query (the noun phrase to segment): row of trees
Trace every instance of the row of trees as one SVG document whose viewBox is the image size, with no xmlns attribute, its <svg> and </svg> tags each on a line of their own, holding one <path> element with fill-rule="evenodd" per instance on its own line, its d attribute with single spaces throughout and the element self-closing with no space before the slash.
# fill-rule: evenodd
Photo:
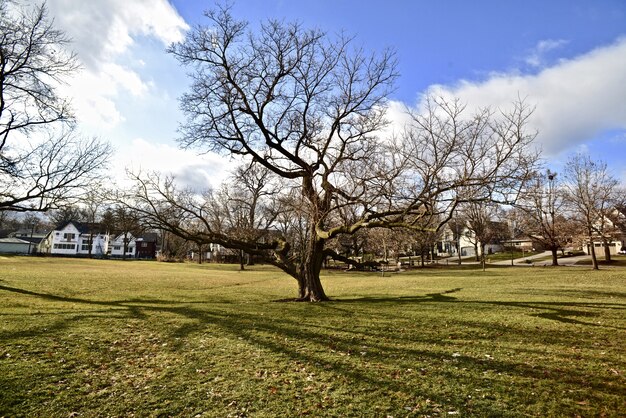
<svg viewBox="0 0 626 418">
<path fill-rule="evenodd" d="M 526 202 L 532 200 L 527 188 L 539 169 L 539 154 L 531 144 L 536 134 L 527 128 L 532 109 L 521 99 L 505 110 L 481 109 L 471 112 L 458 101 L 428 97 L 422 109 L 407 109 L 407 124 L 391 134 L 386 116 L 387 98 L 398 75 L 394 51 L 368 55 L 350 39 L 271 19 L 254 29 L 232 16 L 227 6 L 205 13 L 210 25 L 193 28 L 183 42 L 171 46 L 168 51 L 191 71 L 191 90 L 181 98 L 181 106 L 188 119 L 181 125 L 181 146 L 205 152 L 213 151 L 239 158 L 244 164 L 221 189 L 201 193 L 180 188 L 173 179 L 154 173 L 133 173 L 134 187 L 115 193 L 114 204 L 142 220 L 143 227 L 156 228 L 201 247 L 213 243 L 259 258 L 277 266 L 296 280 L 299 300 L 320 301 L 327 299 L 318 274 L 328 257 L 355 265 L 360 263 L 341 250 L 348 243 L 358 249 L 365 238 L 384 244 L 401 242 L 400 236 L 419 237 L 414 243 L 431 241 L 461 208 L 483 208 L 490 204 L 515 204 L 522 195 Z M 66 101 L 58 97 L 56 87 L 62 78 L 76 69 L 76 57 L 65 52 L 66 39 L 46 18 L 44 6 L 28 12 L 14 9 L 12 1 L 0 0 L 2 39 L 0 45 L 0 210 L 44 211 L 79 198 L 89 202 L 99 199 L 84 192 L 110 156 L 110 147 L 96 139 L 84 140 L 73 133 L 74 122 Z M 89 203 L 84 210 L 96 216 Z M 597 214 L 589 210 L 589 220 Z"/>
</svg>

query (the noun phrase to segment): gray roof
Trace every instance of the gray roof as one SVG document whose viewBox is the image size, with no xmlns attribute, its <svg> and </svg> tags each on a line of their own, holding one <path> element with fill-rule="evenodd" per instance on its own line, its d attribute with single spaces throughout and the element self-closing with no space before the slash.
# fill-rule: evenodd
<svg viewBox="0 0 626 418">
<path fill-rule="evenodd" d="M 0 238 L 0 243 L 9 244 L 31 244 L 31 245 L 33 244 L 29 242 L 18 238 Z"/>
</svg>

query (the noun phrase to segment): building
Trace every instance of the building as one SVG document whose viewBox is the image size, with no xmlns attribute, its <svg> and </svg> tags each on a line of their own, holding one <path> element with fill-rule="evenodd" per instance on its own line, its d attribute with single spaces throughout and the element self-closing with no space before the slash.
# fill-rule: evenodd
<svg viewBox="0 0 626 418">
<path fill-rule="evenodd" d="M 109 242 L 110 238 L 108 233 L 101 230 L 101 226 L 97 224 L 83 224 L 75 221 L 71 221 L 48 233 L 38 246 L 37 251 L 41 254 L 75 256 L 85 256 L 102 257 L 106 256 L 109 250 Z"/>
<path fill-rule="evenodd" d="M 34 251 L 35 246 L 32 242 L 18 238 L 12 237 L 6 238 L 0 238 L 0 253 L 5 254 L 29 254 Z"/>
<path fill-rule="evenodd" d="M 119 235 L 110 241 L 109 250 L 109 256 L 116 258 L 155 259 L 157 250 L 157 233 L 144 233 L 137 237 L 130 233 L 126 233 Z M 124 252 L 125 242 L 126 244 L 126 252 Z"/>
<path fill-rule="evenodd" d="M 114 258 L 135 258 L 135 237 L 130 233 L 126 233 L 124 234 L 120 234 L 114 238 L 110 240 L 109 247 L 108 255 Z"/>
<path fill-rule="evenodd" d="M 140 259 L 156 259 L 157 247 L 158 235 L 155 233 L 144 233 L 139 236 L 135 241 L 135 250 L 136 248 L 135 258 Z"/>
</svg>

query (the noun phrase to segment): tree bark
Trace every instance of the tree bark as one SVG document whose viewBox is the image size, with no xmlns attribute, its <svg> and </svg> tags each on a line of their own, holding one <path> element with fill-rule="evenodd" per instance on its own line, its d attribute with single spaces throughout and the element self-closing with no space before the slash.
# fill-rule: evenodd
<svg viewBox="0 0 626 418">
<path fill-rule="evenodd" d="M 607 244 L 610 244 L 606 241 L 603 242 L 604 248 L 604 253 L 606 262 L 610 262 L 611 260 L 610 246 Z"/>
<path fill-rule="evenodd" d="M 300 268 L 300 273 L 298 278 L 299 288 L 299 300 L 304 301 L 317 302 L 329 300 L 324 291 L 320 278 L 320 274 L 324 258 L 324 240 L 318 238 L 313 230 L 306 249 L 307 253 L 305 256 Z"/>
<path fill-rule="evenodd" d="M 552 249 L 551 247 L 552 262 L 552 266 L 558 266 L 558 260 L 557 253 L 558 249 L 554 247 Z"/>
<path fill-rule="evenodd" d="M 599 270 L 599 267 L 595 250 L 595 246 L 594 244 L 592 235 L 590 233 L 589 238 L 590 252 L 592 259 L 592 265 L 594 270 Z"/>
</svg>

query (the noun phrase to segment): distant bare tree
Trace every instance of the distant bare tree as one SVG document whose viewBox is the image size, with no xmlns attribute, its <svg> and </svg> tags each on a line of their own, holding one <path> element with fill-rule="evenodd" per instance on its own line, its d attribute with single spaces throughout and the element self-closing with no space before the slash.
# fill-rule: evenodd
<svg viewBox="0 0 626 418">
<path fill-rule="evenodd" d="M 471 202 L 464 205 L 462 212 L 464 217 L 467 221 L 467 228 L 471 231 L 470 240 L 474 245 L 476 250 L 476 261 L 480 261 L 484 270 L 486 261 L 486 245 L 495 242 L 500 242 L 507 237 L 508 228 L 502 220 L 502 210 L 495 204 L 487 202 Z"/>
<path fill-rule="evenodd" d="M 565 167 L 565 185 L 567 199 L 578 221 L 585 230 L 592 259 L 593 269 L 599 269 L 594 242 L 594 235 L 599 237 L 604 243 L 606 260 L 610 262 L 610 250 L 605 230 L 610 212 L 614 210 L 620 198 L 618 191 L 619 182 L 610 174 L 605 162 L 592 160 L 589 156 L 582 154 L 576 154 L 569 159 Z"/>
<path fill-rule="evenodd" d="M 108 232 L 106 231 L 102 231 L 103 225 L 99 223 L 102 213 L 101 213 L 106 204 L 105 197 L 105 191 L 101 188 L 99 184 L 93 184 L 86 192 L 81 199 L 83 219 L 85 220 L 88 234 L 88 257 L 92 258 L 93 242 L 94 234 L 100 232 Z"/>
<path fill-rule="evenodd" d="M 548 170 L 544 173 L 537 172 L 528 183 L 518 202 L 516 208 L 520 210 L 522 216 L 518 217 L 517 228 L 540 243 L 552 253 L 552 265 L 557 267 L 558 263 L 557 251 L 571 241 L 572 231 L 571 222 L 566 215 L 566 207 L 565 192 L 562 187 L 562 183 L 554 172 Z"/>
<path fill-rule="evenodd" d="M 136 213 L 132 210 L 122 205 L 116 205 L 114 209 L 115 223 L 117 230 L 116 232 L 123 235 L 123 250 L 122 259 L 126 259 L 132 235 L 135 238 L 139 236 L 143 230 L 140 220 Z"/>
<path fill-rule="evenodd" d="M 458 263 L 460 266 L 462 262 L 461 243 L 461 239 L 464 235 L 467 227 L 467 220 L 459 209 L 452 212 L 452 213 L 447 225 L 452 235 L 452 239 L 455 244 L 458 259 Z"/>
<path fill-rule="evenodd" d="M 62 32 L 54 28 L 51 20 L 47 18 L 45 6 L 39 6 L 29 10 L 20 7 L 18 2 L 0 0 L 0 211 L 46 211 L 79 196 L 83 187 L 93 181 L 100 174 L 98 170 L 106 164 L 111 153 L 109 145 L 97 139 L 85 139 L 75 134 L 69 102 L 58 95 L 57 86 L 78 67 L 74 54 L 65 52 L 69 41 Z"/>
<path fill-rule="evenodd" d="M 51 211 L 46 214 L 51 223 L 56 227 L 63 227 L 67 223 L 71 221 L 80 222 L 86 221 L 84 213 L 78 205 L 67 204 Z"/>
</svg>

